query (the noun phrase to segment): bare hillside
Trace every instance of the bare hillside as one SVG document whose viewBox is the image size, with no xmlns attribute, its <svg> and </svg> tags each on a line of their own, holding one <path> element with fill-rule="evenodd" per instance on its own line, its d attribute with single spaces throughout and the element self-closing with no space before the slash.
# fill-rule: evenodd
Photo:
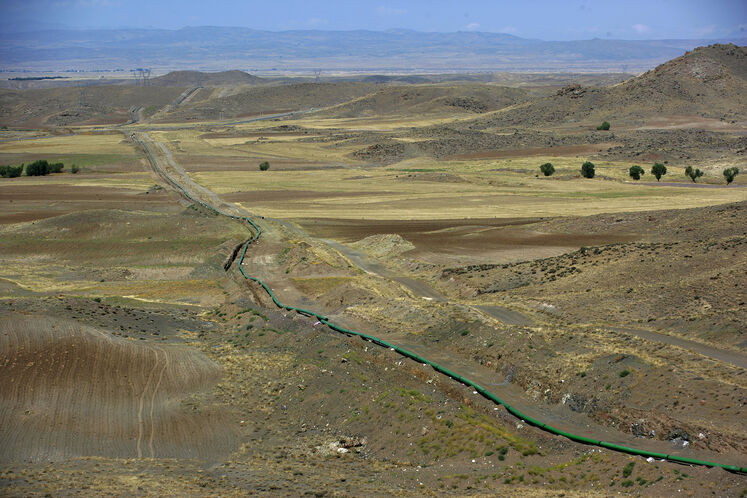
<svg viewBox="0 0 747 498">
<path fill-rule="evenodd" d="M 427 85 L 387 86 L 361 98 L 340 105 L 321 113 L 322 116 L 344 118 L 412 114 L 410 115 L 461 113 L 482 113 L 499 109 L 528 100 L 528 90 L 490 85 L 460 84 L 462 85 Z"/>
<path fill-rule="evenodd" d="M 156 78 L 151 79 L 148 83 L 152 86 L 175 86 L 179 87 L 196 86 L 228 86 L 252 84 L 257 84 L 262 83 L 263 79 L 253 75 L 237 70 L 210 73 L 197 71 L 175 71 Z"/>
</svg>

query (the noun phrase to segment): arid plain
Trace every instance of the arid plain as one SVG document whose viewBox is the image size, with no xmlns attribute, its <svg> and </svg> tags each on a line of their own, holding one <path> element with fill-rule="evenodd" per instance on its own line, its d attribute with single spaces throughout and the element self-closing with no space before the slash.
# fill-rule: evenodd
<svg viewBox="0 0 747 498">
<path fill-rule="evenodd" d="M 430 494 L 538 496 L 614 494 L 739 496 L 747 486 L 741 473 L 636 457 L 556 436 L 528 424 L 466 386 L 389 349 L 336 332 L 317 319 L 277 307 L 263 287 L 243 276 L 237 254 L 256 230 L 247 223 L 215 213 L 194 199 L 234 216 L 249 216 L 264 232 L 247 248 L 242 270 L 266 283 L 282 303 L 318 312 L 343 327 L 384 339 L 475 381 L 534 419 L 576 434 L 661 453 L 744 467 L 746 450 L 747 245 L 747 49 L 717 44 L 699 48 L 640 76 L 575 75 L 490 82 L 265 82 L 240 72 L 205 75 L 183 71 L 152 79 L 150 87 L 121 85 L 0 91 L 0 164 L 16 165 L 42 159 L 66 164 L 61 174 L 0 179 L 0 487 L 3 495 L 61 494 L 332 495 Z M 721 171 L 732 166 L 743 171 L 727 186 Z M 659 182 L 649 170 L 656 161 L 668 169 Z M 683 173 L 688 165 L 705 173 L 694 182 Z M 580 175 L 586 160 L 596 166 L 593 179 Z M 640 181 L 628 175 L 633 164 L 646 170 Z M 555 174 L 544 176 L 538 167 L 550 162 Z"/>
</svg>

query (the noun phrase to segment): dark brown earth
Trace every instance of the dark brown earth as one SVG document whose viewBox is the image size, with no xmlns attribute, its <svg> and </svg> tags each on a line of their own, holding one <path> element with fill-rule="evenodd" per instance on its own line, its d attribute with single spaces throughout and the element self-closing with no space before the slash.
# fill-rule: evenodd
<svg viewBox="0 0 747 498">
<path fill-rule="evenodd" d="M 415 245 L 415 252 L 406 254 L 414 258 L 425 253 L 461 254 L 466 256 L 484 254 L 490 251 L 529 250 L 546 247 L 553 248 L 564 248 L 588 245 L 600 245 L 633 240 L 638 237 L 634 232 L 622 233 L 590 234 L 581 232 L 547 233 L 535 230 L 533 225 L 541 220 L 528 218 L 509 219 L 505 218 L 486 219 L 428 220 L 407 221 L 389 220 L 309 219 L 295 220 L 298 224 L 311 234 L 319 238 L 339 240 L 343 242 L 354 242 L 373 235 L 384 234 L 396 234 Z"/>
</svg>

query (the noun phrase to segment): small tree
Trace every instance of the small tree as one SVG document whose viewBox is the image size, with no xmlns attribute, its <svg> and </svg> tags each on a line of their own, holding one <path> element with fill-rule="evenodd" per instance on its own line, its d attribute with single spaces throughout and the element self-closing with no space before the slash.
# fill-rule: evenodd
<svg viewBox="0 0 747 498">
<path fill-rule="evenodd" d="M 265 171 L 269 169 L 270 167 L 270 166 L 269 162 L 265 161 L 259 164 L 259 168 L 261 171 Z"/>
<path fill-rule="evenodd" d="M 604 121 L 601 125 L 597 126 L 596 130 L 601 130 L 606 131 L 610 129 L 610 123 L 606 121 Z"/>
<path fill-rule="evenodd" d="M 555 170 L 552 164 L 548 162 L 541 165 L 540 168 L 541 172 L 546 176 L 551 176 L 555 171 Z"/>
<path fill-rule="evenodd" d="M 724 169 L 723 174 L 726 180 L 727 184 L 727 185 L 731 183 L 737 175 L 738 175 L 739 171 L 738 167 L 730 167 L 732 168 L 728 168 Z"/>
<path fill-rule="evenodd" d="M 644 169 L 640 166 L 638 165 L 634 165 L 630 167 L 629 172 L 629 176 L 633 178 L 635 180 L 639 180 L 641 176 L 641 175 L 646 174 L 645 173 Z"/>
<path fill-rule="evenodd" d="M 595 167 L 593 163 L 589 161 L 587 161 L 582 164 L 581 171 L 582 176 L 586 178 L 593 178 L 595 175 Z"/>
<path fill-rule="evenodd" d="M 697 177 L 702 177 L 704 173 L 700 170 L 696 168 L 697 169 L 693 169 L 692 166 L 687 166 L 685 170 L 685 175 L 689 177 L 695 184 Z"/>
<path fill-rule="evenodd" d="M 656 177 L 657 181 L 660 181 L 660 178 L 667 173 L 667 169 L 665 165 L 659 162 L 655 162 L 651 169 L 651 173 Z"/>
<path fill-rule="evenodd" d="M 64 168 L 64 164 L 62 162 L 58 162 L 58 163 L 49 164 L 49 172 L 52 173 L 61 173 L 63 168 Z"/>
<path fill-rule="evenodd" d="M 74 163 L 71 167 L 71 172 L 72 174 L 76 174 L 80 171 L 79 167 L 75 164 Z"/>
</svg>

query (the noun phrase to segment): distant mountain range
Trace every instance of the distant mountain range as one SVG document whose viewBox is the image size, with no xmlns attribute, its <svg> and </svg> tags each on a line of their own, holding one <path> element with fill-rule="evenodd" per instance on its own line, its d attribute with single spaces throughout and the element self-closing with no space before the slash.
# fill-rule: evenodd
<svg viewBox="0 0 747 498">
<path fill-rule="evenodd" d="M 641 72 L 699 46 L 719 42 L 729 42 L 744 45 L 747 39 L 715 40 L 651 40 L 637 41 L 598 39 L 574 41 L 546 41 L 526 39 L 506 34 L 478 32 L 430 33 L 406 30 L 370 31 L 290 31 L 276 32 L 239 28 L 217 27 L 189 27 L 177 30 L 152 29 L 94 30 L 41 29 L 31 32 L 0 32 L 0 71 L 121 71 L 127 74 L 132 68 L 147 67 L 158 73 L 183 69 L 210 71 L 233 69 L 255 72 L 313 72 L 316 68 L 324 71 L 389 72 L 513 71 L 590 71 Z"/>
</svg>

